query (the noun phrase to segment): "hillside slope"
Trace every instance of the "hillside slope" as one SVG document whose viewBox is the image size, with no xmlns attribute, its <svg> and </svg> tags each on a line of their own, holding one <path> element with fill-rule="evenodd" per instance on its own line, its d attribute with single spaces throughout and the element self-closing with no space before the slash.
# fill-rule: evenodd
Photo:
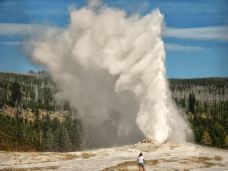
<svg viewBox="0 0 228 171">
<path fill-rule="evenodd" d="M 27 74 L 7 73 L 0 73 L 0 124 L 0 139 L 0 150 L 4 150 L 29 151 L 33 150 L 40 151 L 71 151 L 72 149 L 68 144 L 75 145 L 74 141 L 81 142 L 74 149 L 77 149 L 83 146 L 96 146 L 90 143 L 86 143 L 83 133 L 83 126 L 77 116 L 77 107 L 73 109 L 70 106 L 68 101 L 61 99 L 61 101 L 55 99 L 55 93 L 59 91 L 46 72 L 32 73 Z M 192 128 L 195 138 L 195 142 L 199 144 L 227 149 L 228 147 L 228 78 L 202 78 L 198 79 L 169 79 L 169 84 L 173 99 L 188 120 Z M 67 117 L 70 122 L 76 124 L 67 124 Z M 62 134 L 65 135 L 63 139 Z"/>
</svg>

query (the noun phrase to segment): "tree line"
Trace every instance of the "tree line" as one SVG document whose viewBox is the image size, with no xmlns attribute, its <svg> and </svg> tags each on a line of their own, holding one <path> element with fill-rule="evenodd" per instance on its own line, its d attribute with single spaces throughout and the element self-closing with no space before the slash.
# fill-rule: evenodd
<svg viewBox="0 0 228 171">
<path fill-rule="evenodd" d="M 198 144 L 209 146 L 224 148 L 228 148 L 228 78 L 205 78 L 203 79 L 174 79 L 170 80 L 170 88 L 172 92 L 172 96 L 178 107 L 182 109 L 191 124 L 193 132 L 194 132 L 195 140 Z"/>
<path fill-rule="evenodd" d="M 72 110 L 67 102 L 61 104 L 54 101 L 52 94 L 53 94 L 54 85 L 46 73 L 35 73 L 24 75 L 9 73 L 0 73 L 0 150 L 21 151 L 73 151 L 82 149 L 83 145 L 82 141 L 83 129 L 82 124 L 73 110 Z M 68 111 L 63 120 L 59 120 L 58 114 L 52 118 L 47 114 L 55 111 L 63 112 Z M 32 116 L 33 120 L 22 116 L 23 109 L 31 109 Z M 10 116 L 2 110 L 5 106 L 9 107 L 6 109 L 11 109 L 12 114 Z M 41 109 L 46 111 L 46 115 L 41 114 Z"/>
<path fill-rule="evenodd" d="M 18 116 L 19 114 L 14 118 L 8 116 L 0 115 L 0 150 L 15 151 L 60 151 L 60 152 L 81 150 L 82 146 L 81 138 L 82 128 L 79 120 L 73 120 L 68 117 L 64 121 L 60 122 L 56 117 L 52 121 L 48 115 L 42 119 L 36 118 L 33 122 L 29 121 Z"/>
<path fill-rule="evenodd" d="M 69 103 L 65 102 L 60 103 L 54 100 L 53 95 L 57 90 L 57 88 L 48 75 L 44 72 L 39 73 L 31 72 L 28 74 L 0 73 L 0 150 L 39 151 L 69 151 L 83 149 L 83 127 L 81 122 L 77 117 L 76 112 L 71 109 Z M 203 79 L 169 79 L 169 85 L 171 90 L 172 96 L 178 107 L 184 111 L 185 116 L 189 121 L 193 130 L 196 142 L 202 145 L 224 148 L 228 148 L 228 78 L 205 78 Z M 53 118 L 48 114 L 55 111 L 62 112 L 67 111 L 67 114 L 62 121 L 57 116 Z M 32 110 L 33 120 L 22 116 L 23 109 L 28 109 Z M 2 109 L 7 106 L 17 111 L 12 116 L 7 115 Z M 43 115 L 40 111 L 41 109 L 46 111 L 47 115 Z"/>
</svg>

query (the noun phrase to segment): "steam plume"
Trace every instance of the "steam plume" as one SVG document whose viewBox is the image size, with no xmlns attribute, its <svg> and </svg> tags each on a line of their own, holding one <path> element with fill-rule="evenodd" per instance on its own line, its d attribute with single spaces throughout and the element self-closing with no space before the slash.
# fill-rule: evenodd
<svg viewBox="0 0 228 171">
<path fill-rule="evenodd" d="M 103 7 L 95 11 L 89 7 L 85 7 L 80 9 L 71 11 L 70 17 L 71 21 L 70 25 L 63 31 L 48 30 L 40 39 L 33 42 L 32 56 L 34 60 L 47 67 L 59 90 L 56 98 L 68 100 L 71 106 L 77 110 L 85 125 L 87 137 L 87 141 L 93 142 L 92 145 L 111 145 L 129 143 L 140 140 L 144 136 L 161 143 L 167 140 L 172 139 L 178 141 L 185 141 L 187 134 L 190 130 L 185 120 L 180 115 L 172 101 L 170 93 L 165 76 L 165 69 L 164 64 L 165 56 L 164 45 L 161 39 L 161 34 L 163 22 L 163 17 L 158 9 L 142 17 L 137 15 L 128 16 L 125 12 L 118 9 Z"/>
</svg>

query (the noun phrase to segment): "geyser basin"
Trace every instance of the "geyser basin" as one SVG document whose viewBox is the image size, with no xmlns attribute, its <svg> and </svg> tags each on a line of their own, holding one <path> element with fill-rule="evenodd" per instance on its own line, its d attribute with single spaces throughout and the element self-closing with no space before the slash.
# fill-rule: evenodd
<svg viewBox="0 0 228 171">
<path fill-rule="evenodd" d="M 186 122 L 179 113 L 171 99 L 171 95 L 169 90 L 165 76 L 165 69 L 164 65 L 165 57 L 164 45 L 161 36 L 163 21 L 163 17 L 158 9 L 144 16 L 133 15 L 127 16 L 125 12 L 120 10 L 106 7 L 94 10 L 88 6 L 83 8 L 71 11 L 70 18 L 71 22 L 69 26 L 61 31 L 49 30 L 38 40 L 33 40 L 33 45 L 32 56 L 34 60 L 47 67 L 55 83 L 57 84 L 59 91 L 55 97 L 69 101 L 71 106 L 77 110 L 85 125 L 88 141 L 96 141 L 96 145 L 109 141 L 109 145 L 124 143 L 136 142 L 143 137 L 141 133 L 146 137 L 161 143 L 168 139 L 179 141 L 185 141 L 188 133 L 191 132 Z"/>
</svg>

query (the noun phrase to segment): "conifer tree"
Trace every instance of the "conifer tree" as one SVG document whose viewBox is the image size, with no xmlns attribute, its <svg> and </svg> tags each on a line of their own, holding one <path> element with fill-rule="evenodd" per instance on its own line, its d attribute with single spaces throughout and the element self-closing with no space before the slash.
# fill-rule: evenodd
<svg viewBox="0 0 228 171">
<path fill-rule="evenodd" d="M 11 90 L 11 102 L 13 106 L 18 105 L 21 101 L 22 96 L 21 91 L 21 87 L 19 83 L 18 82 L 14 82 L 12 85 Z"/>
<path fill-rule="evenodd" d="M 211 146 L 212 144 L 212 140 L 210 136 L 208 131 L 206 129 L 203 133 L 203 135 L 201 141 L 202 144 L 207 146 Z"/>
<path fill-rule="evenodd" d="M 225 148 L 228 148 L 228 134 L 227 134 L 224 139 L 224 144 Z"/>
</svg>

